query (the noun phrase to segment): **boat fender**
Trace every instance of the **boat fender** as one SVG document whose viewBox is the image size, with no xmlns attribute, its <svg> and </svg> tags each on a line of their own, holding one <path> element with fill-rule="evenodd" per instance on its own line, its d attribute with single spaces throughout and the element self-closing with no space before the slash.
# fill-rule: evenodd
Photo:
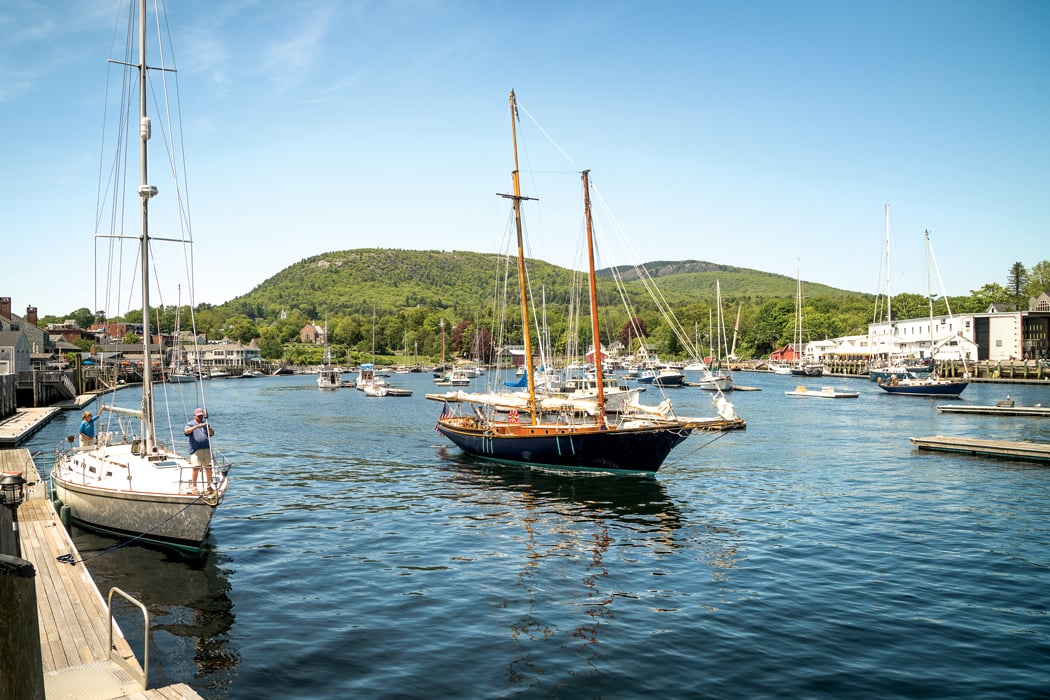
<svg viewBox="0 0 1050 700">
<path fill-rule="evenodd" d="M 67 530 L 70 528 L 71 518 L 71 511 L 69 505 L 62 504 L 59 510 L 59 516 L 60 520 L 63 525 Z"/>
</svg>

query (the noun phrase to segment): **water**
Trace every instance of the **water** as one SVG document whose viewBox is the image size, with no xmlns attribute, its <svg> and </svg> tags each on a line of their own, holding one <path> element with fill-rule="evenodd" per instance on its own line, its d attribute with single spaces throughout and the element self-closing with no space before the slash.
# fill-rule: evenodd
<svg viewBox="0 0 1050 700">
<path fill-rule="evenodd" d="M 1050 467 L 912 450 L 910 436 L 949 434 L 1050 441 L 1050 420 L 939 414 L 940 400 L 886 395 L 868 381 L 823 378 L 805 382 L 861 390 L 861 398 L 837 400 L 784 397 L 797 378 L 738 373 L 737 382 L 763 388 L 730 397 L 750 427 L 721 437 L 695 435 L 678 447 L 656 477 L 563 475 L 489 466 L 466 458 L 432 429 L 441 406 L 422 397 L 433 388 L 429 375 L 397 375 L 392 381 L 416 390 L 412 398 L 369 398 L 353 390 L 318 392 L 313 377 L 215 380 L 206 389 L 218 445 L 235 463 L 229 496 L 213 522 L 213 551 L 194 564 L 162 551 L 132 546 L 98 556 L 87 564 L 103 592 L 115 584 L 144 601 L 154 617 L 150 674 L 153 685 L 187 681 L 206 698 L 481 697 L 906 697 L 1029 697 L 1050 695 Z M 987 404 L 1011 394 L 1020 404 L 1050 403 L 1050 388 L 973 384 L 962 401 Z M 66 412 L 29 443 L 43 471 L 59 438 L 76 430 L 77 412 Z M 694 388 L 667 391 L 683 415 L 713 415 L 709 395 Z M 94 556 L 119 542 L 77 530 L 74 536 L 84 558 Z M 140 625 L 133 612 L 119 618 L 141 659 Z M 196 402 L 171 398 L 181 421 Z"/>
</svg>

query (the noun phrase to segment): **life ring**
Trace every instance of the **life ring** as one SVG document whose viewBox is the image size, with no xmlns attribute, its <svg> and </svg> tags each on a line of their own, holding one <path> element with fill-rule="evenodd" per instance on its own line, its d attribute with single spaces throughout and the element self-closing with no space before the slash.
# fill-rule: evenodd
<svg viewBox="0 0 1050 700">
<path fill-rule="evenodd" d="M 511 409 L 508 414 L 508 421 L 511 423 L 519 423 L 519 415 L 517 409 Z"/>
</svg>

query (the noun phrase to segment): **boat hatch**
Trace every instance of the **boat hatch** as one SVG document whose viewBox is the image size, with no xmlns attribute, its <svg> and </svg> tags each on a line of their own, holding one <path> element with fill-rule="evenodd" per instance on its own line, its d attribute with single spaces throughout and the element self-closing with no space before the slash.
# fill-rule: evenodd
<svg viewBox="0 0 1050 700">
<path fill-rule="evenodd" d="M 157 468 L 169 468 L 178 466 L 178 462 L 168 459 L 164 460 L 155 462 L 154 461 L 153 466 Z"/>
</svg>

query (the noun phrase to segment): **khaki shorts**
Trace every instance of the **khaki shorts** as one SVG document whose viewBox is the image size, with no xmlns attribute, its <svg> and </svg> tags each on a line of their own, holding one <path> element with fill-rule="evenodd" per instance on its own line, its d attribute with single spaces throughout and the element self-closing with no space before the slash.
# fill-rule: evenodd
<svg viewBox="0 0 1050 700">
<path fill-rule="evenodd" d="M 212 459 L 210 449 L 204 448 L 197 450 L 190 455 L 189 460 L 191 465 L 195 467 L 206 467 L 210 468 L 212 465 Z"/>
</svg>

